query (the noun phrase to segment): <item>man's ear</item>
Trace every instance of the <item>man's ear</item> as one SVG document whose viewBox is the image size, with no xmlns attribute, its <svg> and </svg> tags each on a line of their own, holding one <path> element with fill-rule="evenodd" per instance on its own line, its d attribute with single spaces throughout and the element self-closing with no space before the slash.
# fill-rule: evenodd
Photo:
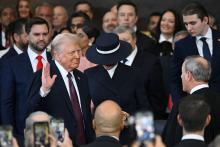
<svg viewBox="0 0 220 147">
<path fill-rule="evenodd" d="M 180 126 L 183 127 L 183 122 L 180 115 L 178 113 L 177 117 L 177 121 Z"/>
<path fill-rule="evenodd" d="M 205 127 L 209 125 L 211 121 L 211 115 L 209 114 L 206 119 L 205 126 Z"/>
<path fill-rule="evenodd" d="M 207 25 L 209 21 L 209 19 L 206 15 L 203 19 L 203 23 L 204 21 Z"/>
<path fill-rule="evenodd" d="M 96 128 L 96 124 L 94 118 L 92 121 L 92 126 L 95 131 Z"/>
</svg>

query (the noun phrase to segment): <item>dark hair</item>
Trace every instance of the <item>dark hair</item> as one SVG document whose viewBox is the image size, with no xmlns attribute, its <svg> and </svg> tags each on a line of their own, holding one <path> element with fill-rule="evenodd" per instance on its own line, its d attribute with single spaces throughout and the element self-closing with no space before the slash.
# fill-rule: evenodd
<svg viewBox="0 0 220 147">
<path fill-rule="evenodd" d="M 154 12 L 150 14 L 147 19 L 147 24 L 149 24 L 151 17 L 155 16 L 159 16 L 160 18 L 161 14 L 160 12 Z"/>
<path fill-rule="evenodd" d="M 14 30 L 14 23 L 15 25 L 14 21 L 12 22 L 6 27 L 5 34 L 6 40 L 10 40 L 10 37 L 13 36 Z"/>
<path fill-rule="evenodd" d="M 19 7 L 19 3 L 22 1 L 25 1 L 29 3 L 29 7 L 30 5 L 30 1 L 28 0 L 17 0 L 16 8 L 17 16 L 20 17 L 19 10 L 18 12 Z M 29 17 L 31 18 L 33 14 L 32 15 L 31 9 L 30 7 Z"/>
<path fill-rule="evenodd" d="M 25 29 L 28 34 L 29 34 L 33 25 L 41 25 L 45 24 L 47 26 L 48 30 L 49 33 L 49 26 L 48 22 L 44 19 L 39 17 L 34 17 L 28 20 L 26 26 L 25 24 Z"/>
<path fill-rule="evenodd" d="M 25 30 L 25 26 L 27 22 L 27 19 L 25 18 L 20 18 L 14 21 L 14 26 L 13 33 L 15 33 L 19 35 L 20 35 L 25 32 L 27 32 Z"/>
<path fill-rule="evenodd" d="M 74 6 L 74 10 L 76 10 L 76 7 L 79 5 L 83 4 L 87 4 L 90 8 L 91 11 L 93 11 L 93 7 L 91 3 L 87 1 L 83 0 L 81 1 L 76 2 Z"/>
<path fill-rule="evenodd" d="M 183 122 L 183 126 L 185 130 L 191 132 L 196 131 L 200 131 L 204 128 L 206 121 L 207 117 L 210 113 L 210 107 L 205 100 L 206 99 L 202 96 L 197 94 L 192 94 L 190 95 L 185 97 L 180 101 L 179 110 L 179 115 Z"/>
<path fill-rule="evenodd" d="M 175 26 L 173 35 L 174 37 L 175 33 L 181 30 L 182 30 L 183 26 L 182 20 L 179 15 L 175 10 L 171 9 L 168 9 L 164 11 L 161 13 L 160 21 L 159 19 L 158 25 L 156 31 L 157 29 L 156 38 L 158 41 L 159 39 L 159 37 L 161 33 L 160 26 L 162 19 L 162 18 L 165 13 L 170 12 L 174 15 L 175 19 Z"/>
<path fill-rule="evenodd" d="M 122 0 L 118 2 L 117 6 L 117 10 L 119 10 L 120 7 L 124 5 L 128 5 L 133 7 L 135 10 L 136 15 L 138 15 L 138 12 L 136 4 L 132 2 L 129 0 Z"/>
<path fill-rule="evenodd" d="M 93 24 L 89 23 L 85 23 L 81 29 L 82 29 L 85 34 L 87 34 L 88 38 L 90 38 L 94 37 L 95 38 L 94 43 L 96 39 L 99 35 L 101 33 L 99 31 Z"/>
<path fill-rule="evenodd" d="M 192 2 L 194 3 L 191 3 L 184 7 L 184 9 L 182 11 L 182 15 L 184 15 L 184 16 L 197 14 L 198 18 L 200 18 L 202 21 L 204 17 L 208 17 L 208 14 L 206 10 L 201 4 L 197 2 Z"/>
</svg>

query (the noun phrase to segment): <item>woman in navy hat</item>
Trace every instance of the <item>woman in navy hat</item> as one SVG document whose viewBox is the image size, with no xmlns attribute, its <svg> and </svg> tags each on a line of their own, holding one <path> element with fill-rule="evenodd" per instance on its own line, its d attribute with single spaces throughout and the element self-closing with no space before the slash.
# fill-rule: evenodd
<svg viewBox="0 0 220 147">
<path fill-rule="evenodd" d="M 87 50 L 86 55 L 87 59 L 98 65 L 88 69 L 85 72 L 88 78 L 89 84 L 90 93 L 95 107 L 103 101 L 108 100 L 112 100 L 118 103 L 125 112 L 132 114 L 140 110 L 149 110 L 149 105 L 145 90 L 142 82 L 139 75 L 138 71 L 137 71 L 130 67 L 125 65 L 120 62 L 127 57 L 130 53 L 132 49 L 131 45 L 125 41 L 121 41 L 117 35 L 112 33 L 102 33 L 97 39 L 95 43 Z M 121 135 L 120 140 L 122 144 L 128 144 L 130 140 L 128 130 L 125 129 Z"/>
</svg>

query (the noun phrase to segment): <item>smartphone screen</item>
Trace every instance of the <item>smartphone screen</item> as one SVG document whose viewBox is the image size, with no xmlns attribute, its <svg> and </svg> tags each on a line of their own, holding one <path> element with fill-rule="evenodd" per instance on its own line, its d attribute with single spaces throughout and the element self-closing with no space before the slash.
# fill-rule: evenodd
<svg viewBox="0 0 220 147">
<path fill-rule="evenodd" d="M 49 126 L 48 122 L 35 122 L 33 128 L 34 126 L 34 143 L 35 147 L 49 147 Z"/>
<path fill-rule="evenodd" d="M 135 126 L 137 134 L 138 140 L 142 142 L 145 141 L 153 141 L 155 137 L 154 128 L 154 123 L 153 116 L 152 112 L 148 111 L 150 112 L 146 111 L 148 112 L 140 112 L 135 115 Z"/>
<path fill-rule="evenodd" d="M 64 128 L 65 130 L 64 121 L 63 119 L 57 119 L 53 118 L 51 121 L 51 128 L 53 132 L 55 135 L 56 139 L 62 142 L 63 142 L 64 138 Z"/>
<path fill-rule="evenodd" d="M 4 126 L 0 126 L 0 147 L 7 147 L 12 146 L 12 137 L 13 139 L 12 130 L 12 126 L 8 125 Z"/>
</svg>

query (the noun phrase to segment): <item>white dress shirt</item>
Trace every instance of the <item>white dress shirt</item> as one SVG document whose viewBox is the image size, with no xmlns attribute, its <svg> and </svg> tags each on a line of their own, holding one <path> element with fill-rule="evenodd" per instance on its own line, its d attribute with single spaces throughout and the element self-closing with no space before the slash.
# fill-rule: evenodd
<svg viewBox="0 0 220 147">
<path fill-rule="evenodd" d="M 108 74 L 109 74 L 110 78 L 112 78 L 116 69 L 118 65 L 117 63 L 116 65 L 111 68 L 112 69 L 107 70 Z"/>
<path fill-rule="evenodd" d="M 24 52 L 20 49 L 14 44 L 13 43 L 13 47 L 18 54 L 20 54 Z"/>
<path fill-rule="evenodd" d="M 204 57 L 203 54 L 203 43 L 200 39 L 200 38 L 205 37 L 206 39 L 207 44 L 208 44 L 211 55 L 213 54 L 213 44 L 212 31 L 209 26 L 207 33 L 203 36 L 197 36 L 196 39 L 196 43 L 198 50 L 200 56 Z"/>
<path fill-rule="evenodd" d="M 27 52 L 30 59 L 33 71 L 36 72 L 38 60 L 35 58 L 39 55 L 33 51 L 30 47 L 28 47 Z M 42 58 L 43 56 L 42 60 L 43 66 L 45 66 L 48 60 L 47 61 L 46 50 L 44 50 L 41 54 Z"/>
<path fill-rule="evenodd" d="M 1 33 L 2 37 L 1 35 L 2 39 L 2 46 L 5 47 L 6 45 L 6 41 L 5 32 L 2 31 Z"/>
<path fill-rule="evenodd" d="M 200 84 L 202 85 L 198 85 L 191 89 L 190 94 L 191 94 L 200 89 L 204 88 L 208 88 L 210 86 L 207 84 Z"/>
<path fill-rule="evenodd" d="M 135 48 L 130 55 L 126 58 L 128 60 L 123 64 L 130 66 L 131 66 L 133 62 L 135 57 L 136 57 L 137 52 L 138 50 L 136 45 Z M 123 63 L 123 61 L 120 62 Z"/>
<path fill-rule="evenodd" d="M 166 39 L 164 35 L 161 33 L 159 39 L 159 43 L 164 42 L 162 41 L 167 41 L 171 43 L 173 43 L 173 37 L 171 37 L 168 39 Z"/>
<path fill-rule="evenodd" d="M 204 141 L 204 137 L 196 134 L 186 134 L 188 135 L 184 135 L 181 140 L 192 139 L 203 141 Z"/>
</svg>

